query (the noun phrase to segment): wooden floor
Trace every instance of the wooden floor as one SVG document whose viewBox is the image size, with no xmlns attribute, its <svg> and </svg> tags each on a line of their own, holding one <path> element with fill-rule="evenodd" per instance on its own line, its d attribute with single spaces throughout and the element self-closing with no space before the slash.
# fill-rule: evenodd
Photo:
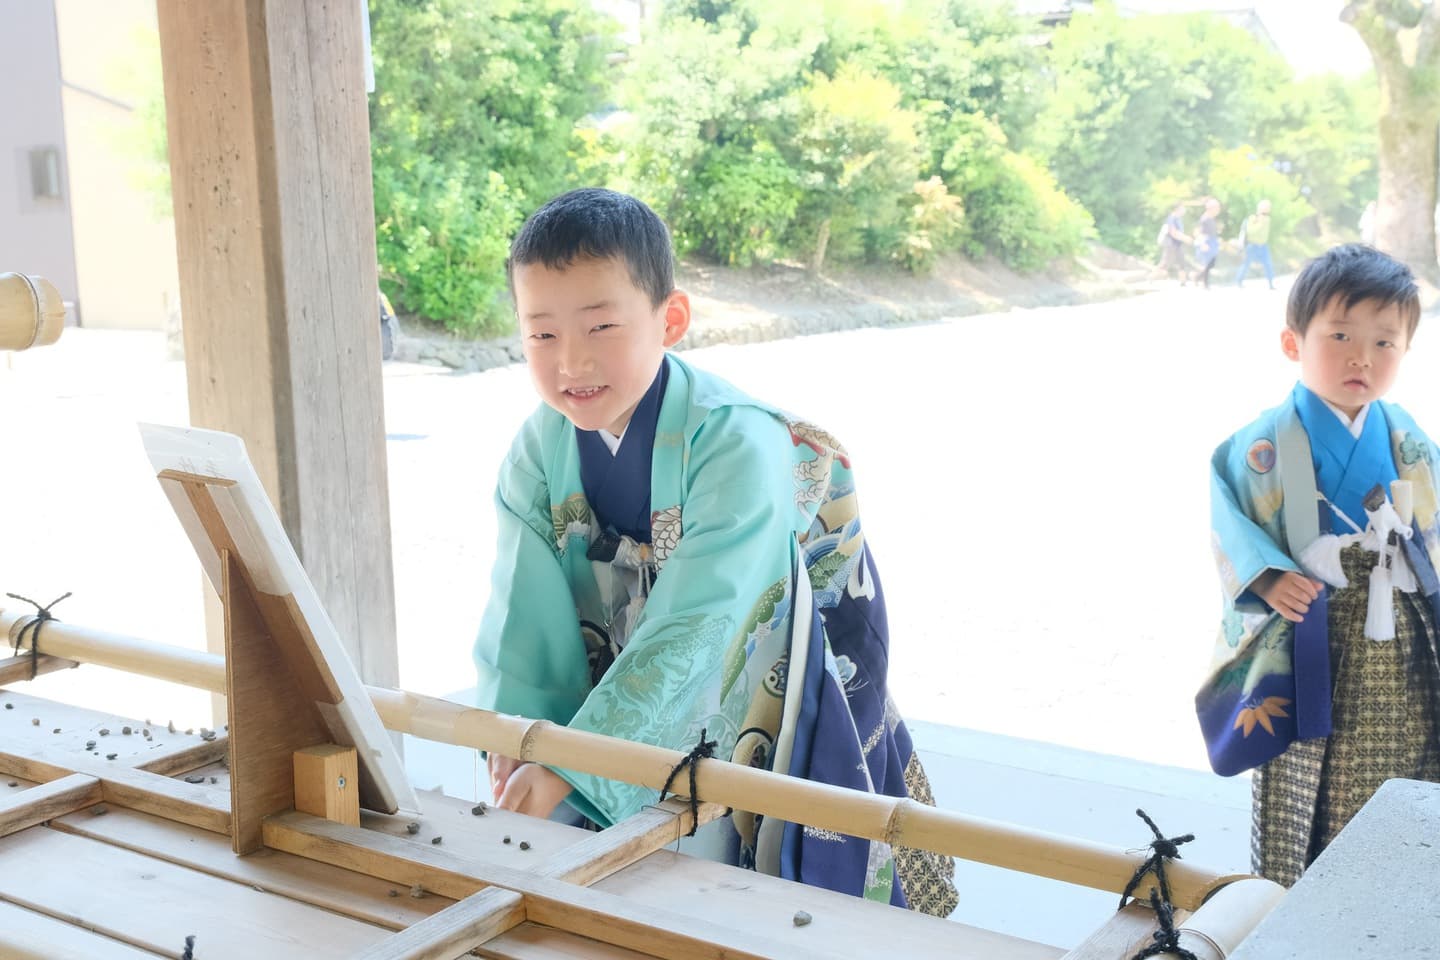
<svg viewBox="0 0 1440 960">
<path fill-rule="evenodd" d="M 433 870 L 425 876 L 459 878 L 441 892 L 412 888 L 393 867 L 362 873 L 320 860 L 344 861 L 320 834 L 294 829 L 317 859 L 272 849 L 236 857 L 223 827 L 230 792 L 223 732 L 216 740 L 65 706 L 0 688 L 0 955 L 22 959 L 179 957 L 193 935 L 197 960 L 313 958 L 416 955 L 383 952 L 393 935 L 486 886 L 470 877 L 534 878 L 535 890 L 561 876 L 574 884 L 577 914 L 654 915 L 671 934 L 725 939 L 713 956 L 856 957 L 890 954 L 908 958 L 1030 960 L 1065 956 L 1065 951 L 661 850 L 592 883 L 557 867 L 580 857 L 597 834 L 492 809 L 475 816 L 470 804 L 438 794 L 422 794 L 423 817 L 365 814 L 362 828 L 380 850 L 407 852 Z M 636 958 L 658 955 L 566 932 L 564 897 L 544 893 L 526 921 L 488 941 L 477 954 L 497 958 Z M 199 803 L 201 814 L 174 820 L 181 801 Z M 1127 940 L 1143 939 L 1149 928 L 1138 920 Z M 815 918 L 806 926 L 794 925 L 801 909 Z"/>
</svg>

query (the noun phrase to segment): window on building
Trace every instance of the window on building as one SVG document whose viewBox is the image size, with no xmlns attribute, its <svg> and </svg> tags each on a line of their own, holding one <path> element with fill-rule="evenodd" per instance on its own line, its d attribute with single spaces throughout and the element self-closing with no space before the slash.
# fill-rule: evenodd
<svg viewBox="0 0 1440 960">
<path fill-rule="evenodd" d="M 62 182 L 59 150 L 53 146 L 29 150 L 32 197 L 37 200 L 60 200 L 62 193 Z"/>
</svg>

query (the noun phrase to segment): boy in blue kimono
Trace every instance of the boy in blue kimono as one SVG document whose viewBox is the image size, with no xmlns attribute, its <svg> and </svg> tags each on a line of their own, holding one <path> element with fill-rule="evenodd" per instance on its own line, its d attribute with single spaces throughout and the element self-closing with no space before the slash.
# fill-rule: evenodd
<svg viewBox="0 0 1440 960">
<path fill-rule="evenodd" d="M 1440 591 L 1434 572 L 1440 553 L 1434 447 L 1405 411 L 1381 399 L 1394 383 L 1419 320 L 1418 290 L 1408 267 L 1369 246 L 1352 244 L 1333 249 L 1304 267 L 1291 292 L 1280 346 L 1300 367 L 1300 381 L 1285 401 L 1222 443 L 1212 458 L 1212 538 L 1227 603 L 1212 673 L 1196 702 L 1214 770 L 1226 776 L 1254 767 L 1252 865 L 1256 873 L 1290 886 L 1386 778 L 1440 779 L 1436 700 L 1440 677 L 1436 646 Z"/>
<path fill-rule="evenodd" d="M 807 778 L 890 795 L 930 799 L 907 732 L 885 691 L 888 645 L 883 596 L 860 526 L 848 456 L 831 436 L 744 394 L 668 354 L 689 328 L 690 302 L 673 284 L 673 256 L 666 227 L 643 202 L 611 191 L 586 188 L 558 197 L 532 215 L 513 242 L 507 265 L 527 366 L 543 404 L 522 427 L 501 470 L 496 495 L 499 541 L 490 597 L 476 644 L 479 706 L 686 751 L 704 737 L 718 742 L 718 756 Z M 945 859 L 739 813 L 710 828 L 713 854 L 785 877 L 896 904 L 947 913 L 955 904 Z M 491 755 L 487 763 L 499 806 L 537 816 L 570 815 L 607 827 L 656 801 L 654 791 L 589 775 Z"/>
</svg>

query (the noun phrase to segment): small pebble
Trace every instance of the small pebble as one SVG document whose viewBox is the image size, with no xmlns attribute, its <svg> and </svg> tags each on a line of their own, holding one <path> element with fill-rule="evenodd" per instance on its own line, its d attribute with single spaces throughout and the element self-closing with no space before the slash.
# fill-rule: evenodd
<svg viewBox="0 0 1440 960">
<path fill-rule="evenodd" d="M 11 710 L 15 709 L 13 703 L 7 702 L 5 704 L 5 709 Z"/>
<path fill-rule="evenodd" d="M 12 780 L 7 783 L 7 785 L 12 788 L 17 787 L 19 782 Z"/>
<path fill-rule="evenodd" d="M 521 841 L 519 844 L 519 849 L 523 851 L 528 851 L 530 848 L 530 844 L 526 841 Z"/>
<path fill-rule="evenodd" d="M 39 726 L 40 722 L 39 718 L 32 718 L 32 726 Z"/>
<path fill-rule="evenodd" d="M 150 729 L 145 729 L 141 732 L 145 740 L 152 740 L 152 735 Z"/>
<path fill-rule="evenodd" d="M 431 839 L 432 845 L 439 845 L 442 841 L 442 837 L 437 835 Z"/>
<path fill-rule="evenodd" d="M 396 898 L 400 895 L 397 889 L 392 888 L 387 891 L 387 897 Z"/>
<path fill-rule="evenodd" d="M 97 805 L 91 810 L 92 816 L 101 816 L 108 813 L 108 808 L 102 805 Z"/>
<path fill-rule="evenodd" d="M 212 730 L 202 728 L 200 735 L 201 739 L 206 742 L 210 742 L 216 740 L 217 734 Z"/>
<path fill-rule="evenodd" d="M 61 733 L 61 729 L 59 728 L 54 728 L 52 731 L 53 734 L 59 734 Z"/>
<path fill-rule="evenodd" d="M 167 725 L 167 729 L 169 733 L 173 734 L 177 731 L 172 720 Z"/>
<path fill-rule="evenodd" d="M 96 746 L 96 740 L 87 740 L 85 747 L 86 750 L 93 750 Z"/>
<path fill-rule="evenodd" d="M 127 725 L 122 727 L 122 735 L 130 735 L 134 732 L 131 727 Z"/>
<path fill-rule="evenodd" d="M 502 840 L 502 843 L 507 845 L 511 843 L 511 838 L 509 835 L 505 835 Z"/>
<path fill-rule="evenodd" d="M 114 760 L 119 755 L 116 753 L 110 753 L 106 755 L 106 760 Z"/>
<path fill-rule="evenodd" d="M 194 731 L 193 732 L 193 728 L 188 728 L 184 731 L 186 735 L 192 735 Z"/>
<path fill-rule="evenodd" d="M 218 779 L 214 776 L 209 777 L 209 782 L 212 784 L 218 784 Z"/>
<path fill-rule="evenodd" d="M 100 736 L 107 736 L 110 734 L 110 730 L 107 728 L 100 728 L 98 732 Z"/>
<path fill-rule="evenodd" d="M 192 784 L 202 784 L 205 780 L 205 776 L 185 776 L 185 782 Z"/>
<path fill-rule="evenodd" d="M 408 834 L 413 835 L 418 834 L 420 827 L 420 823 L 412 821 L 407 823 L 405 828 Z"/>
<path fill-rule="evenodd" d="M 475 816 L 481 816 L 485 815 L 487 808 L 486 803 L 482 802 L 471 808 L 471 814 Z"/>
<path fill-rule="evenodd" d="M 796 927 L 809 925 L 812 921 L 812 916 L 807 912 L 803 910 L 795 911 L 793 918 L 793 923 Z"/>
<path fill-rule="evenodd" d="M 415 883 L 410 890 L 410 896 L 415 899 L 422 899 L 425 895 L 425 891 L 421 883 Z"/>
</svg>

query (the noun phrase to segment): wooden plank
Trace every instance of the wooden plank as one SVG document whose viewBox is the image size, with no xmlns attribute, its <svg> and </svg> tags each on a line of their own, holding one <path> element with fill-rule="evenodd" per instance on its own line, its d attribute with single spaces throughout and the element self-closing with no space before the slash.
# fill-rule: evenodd
<svg viewBox="0 0 1440 960">
<path fill-rule="evenodd" d="M 272 850 L 263 850 L 240 858 L 233 854 L 228 837 L 111 805 L 105 817 L 84 812 L 51 821 L 51 828 L 87 837 L 269 892 L 394 930 L 401 930 L 451 905 L 455 901 L 428 892 L 413 898 L 409 888 L 323 863 Z"/>
<path fill-rule="evenodd" d="M 398 682 L 376 293 L 374 218 L 360 16 L 352 3 L 286 6 L 282 15 L 266 0 L 216 4 L 163 0 L 158 9 L 182 295 L 191 423 L 244 436 L 258 473 L 363 679 L 390 687 Z"/>
<path fill-rule="evenodd" d="M 293 755 L 296 750 L 329 740 L 313 704 L 290 679 L 286 659 L 254 603 L 252 593 L 231 552 L 222 552 L 225 619 L 228 723 L 231 742 L 231 835 L 234 852 L 242 854 L 261 849 L 261 821 L 268 815 L 294 807 Z"/>
<path fill-rule="evenodd" d="M 355 748 L 328 743 L 296 750 L 292 757 L 294 789 L 294 808 L 302 812 L 354 826 L 360 826 L 358 771 Z"/>
<path fill-rule="evenodd" d="M 224 754 L 224 744 L 207 743 L 197 735 L 169 731 L 165 720 L 148 726 L 140 721 L 116 714 L 58 702 L 11 690 L 0 690 L 0 703 L 12 704 L 12 708 L 0 708 L 0 743 L 7 752 L 24 755 L 64 767 L 75 757 L 116 755 L 115 763 L 165 772 L 167 758 L 197 750 L 196 766 Z M 86 750 L 87 741 L 95 741 L 94 751 Z M 132 730 L 128 736 L 122 732 L 127 726 Z"/>
<path fill-rule="evenodd" d="M 479 956 L 493 960 L 648 960 L 649 954 L 603 943 L 568 932 L 526 922 L 498 936 L 474 951 Z"/>
<path fill-rule="evenodd" d="M 61 920 L 79 924 L 117 940 L 170 957 L 180 955 L 187 935 L 196 935 L 195 953 L 204 960 L 311 960 L 321 956 L 349 957 L 390 935 L 378 927 L 106 844 L 50 829 L 35 828 L 0 839 L 0 898 Z"/>
<path fill-rule="evenodd" d="M 589 886 L 686 835 L 692 822 L 690 806 L 686 801 L 672 799 L 647 809 L 548 858 L 538 871 L 541 875 L 584 886 Z M 699 807 L 701 825 L 723 817 L 727 809 L 717 804 L 701 803 Z"/>
<path fill-rule="evenodd" d="M 1133 900 L 1108 919 L 1102 926 L 1064 956 L 1063 960 L 1113 960 L 1131 957 L 1143 947 L 1153 942 L 1152 936 L 1157 929 L 1156 915 L 1148 903 Z M 1177 911 L 1175 923 L 1179 925 L 1189 915 L 1184 911 Z"/>
<path fill-rule="evenodd" d="M 187 773 L 228 759 L 229 736 L 217 736 L 212 740 L 199 742 L 192 745 L 177 745 L 144 759 L 135 765 L 136 769 L 168 776 Z"/>
<path fill-rule="evenodd" d="M 524 921 L 526 913 L 525 898 L 520 894 L 498 888 L 487 888 L 455 904 L 358 955 L 356 960 L 454 960 Z"/>
<path fill-rule="evenodd" d="M 0 955 L 9 960 L 155 960 L 159 955 L 108 938 L 71 924 L 7 903 L 0 901 Z M 166 957 L 179 956 L 173 952 Z"/>
<path fill-rule="evenodd" d="M 44 654 L 33 665 L 30 655 L 23 655 L 0 658 L 0 687 L 8 684 L 32 679 L 32 668 L 37 676 L 80 666 L 78 662 Z M 42 634 L 42 648 L 44 638 Z"/>
<path fill-rule="evenodd" d="M 100 780 L 77 773 L 0 798 L 0 837 L 101 802 L 102 794 Z"/>
<path fill-rule="evenodd" d="M 1065 950 L 950 921 L 931 917 L 815 887 L 661 850 L 601 881 L 591 888 L 617 897 L 640 908 L 699 917 L 725 917 L 728 924 L 771 937 L 781 955 L 801 946 L 827 956 L 859 957 L 893 955 L 912 960 L 958 960 L 962 958 L 1018 960 L 1056 960 Z M 810 912 L 815 922 L 801 928 L 792 925 L 796 910 Z M 542 913 L 531 910 L 530 920 L 544 923 Z"/>
<path fill-rule="evenodd" d="M 152 773 L 125 767 L 115 762 L 83 756 L 67 759 L 67 767 L 59 767 L 49 762 L 0 751 L 0 771 L 45 783 L 77 772 L 100 779 L 103 799 L 108 802 L 222 834 L 229 834 L 231 818 L 228 799 L 219 791 Z"/>
<path fill-rule="evenodd" d="M 788 960 L 835 955 L 833 942 L 818 950 L 810 945 L 820 938 L 793 926 L 793 912 L 771 911 L 742 919 L 730 912 L 724 925 L 712 920 L 717 914 L 704 897 L 690 896 L 690 913 L 642 903 L 598 889 L 580 887 L 532 873 L 458 857 L 440 848 L 385 836 L 292 812 L 267 818 L 264 827 L 265 844 L 270 847 L 406 884 L 419 882 L 448 896 L 465 897 L 484 886 L 499 886 L 525 895 L 528 920 L 611 944 L 674 960 L 703 960 L 707 958 L 770 958 Z M 893 911 L 886 905 L 870 905 L 871 938 L 892 944 L 898 936 L 914 951 L 906 956 L 1017 958 L 1051 960 L 1062 951 L 931 918 Z M 830 909 L 857 915 L 867 904 L 852 898 L 830 893 Z M 737 886 L 749 883 L 756 875 L 716 864 L 726 879 Z M 794 895 L 828 894 L 823 891 L 768 878 Z M 925 929 L 925 936 L 906 937 L 903 931 Z M 651 857 L 677 856 L 663 851 Z"/>
</svg>

